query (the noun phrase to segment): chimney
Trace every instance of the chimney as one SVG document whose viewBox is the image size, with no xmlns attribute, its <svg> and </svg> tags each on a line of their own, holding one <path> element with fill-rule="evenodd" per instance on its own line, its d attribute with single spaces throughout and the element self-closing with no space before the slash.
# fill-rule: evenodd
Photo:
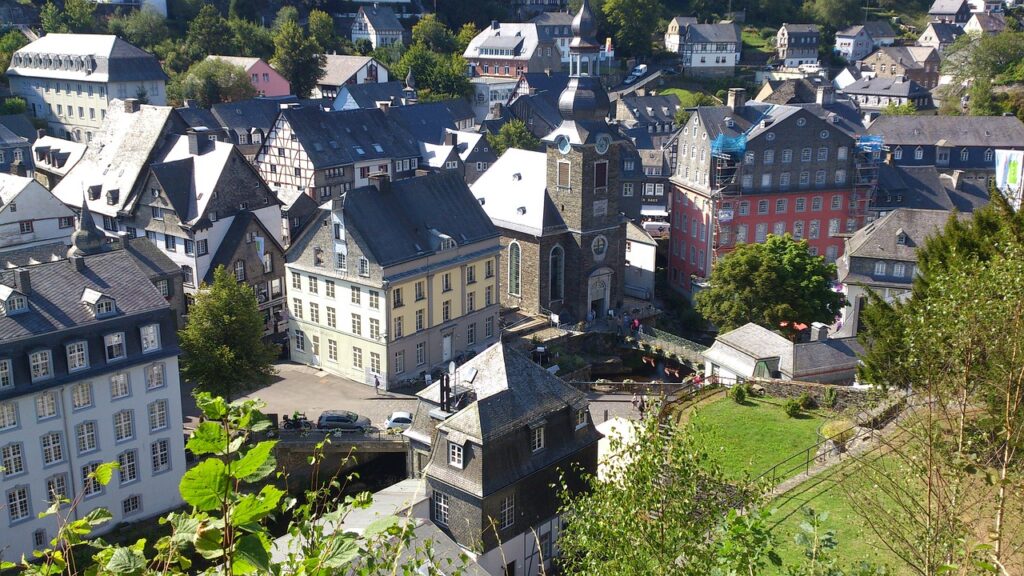
<svg viewBox="0 0 1024 576">
<path fill-rule="evenodd" d="M 957 191 L 961 190 L 961 181 L 963 174 L 963 170 L 954 170 L 951 178 L 952 184 L 953 189 Z"/>
<path fill-rule="evenodd" d="M 84 272 L 85 267 L 84 258 L 80 255 L 75 255 L 70 258 L 74 268 L 77 272 Z"/>
<path fill-rule="evenodd" d="M 28 269 L 20 269 L 16 271 L 15 282 L 15 288 L 23 294 L 27 296 L 31 293 L 31 283 Z"/>
<path fill-rule="evenodd" d="M 731 88 L 728 90 L 727 105 L 733 112 L 735 112 L 741 109 L 745 106 L 746 96 L 746 91 L 742 88 Z"/>
<path fill-rule="evenodd" d="M 834 103 L 834 88 L 831 86 L 824 85 L 822 86 L 818 86 L 816 90 L 816 103 L 819 105 L 828 105 Z"/>
<path fill-rule="evenodd" d="M 377 103 L 376 101 L 377 107 L 377 108 L 381 110 L 386 112 L 390 107 L 392 102 L 388 101 L 378 101 Z"/>
<path fill-rule="evenodd" d="M 198 104 L 196 100 L 194 99 L 184 99 L 183 104 L 184 108 L 198 108 Z"/>
<path fill-rule="evenodd" d="M 448 146 L 458 146 L 458 136 L 456 132 L 446 132 L 444 144 Z"/>
<path fill-rule="evenodd" d="M 498 20 L 492 20 L 491 25 L 491 29 L 496 30 L 500 29 L 500 24 Z"/>
<path fill-rule="evenodd" d="M 10 174 L 17 176 L 25 177 L 27 173 L 25 165 L 20 161 L 15 161 L 11 163 L 9 168 Z"/>
<path fill-rule="evenodd" d="M 132 98 L 128 98 L 123 101 L 125 113 L 137 113 L 140 109 L 140 103 L 138 99 Z"/>
<path fill-rule="evenodd" d="M 810 328 L 810 341 L 826 341 L 828 337 L 829 326 L 820 322 L 813 322 Z"/>
<path fill-rule="evenodd" d="M 370 185 L 374 187 L 380 192 L 388 192 L 390 189 L 390 178 L 388 174 L 382 172 L 370 175 L 369 178 Z"/>
<path fill-rule="evenodd" d="M 443 412 L 449 412 L 451 407 L 451 376 L 445 372 L 441 377 L 440 382 L 440 407 Z"/>
<path fill-rule="evenodd" d="M 41 139 L 47 135 L 46 129 L 37 129 L 36 131 L 37 139 Z"/>
<path fill-rule="evenodd" d="M 188 140 L 188 150 L 189 154 L 194 156 L 203 154 L 208 148 L 208 144 L 210 143 L 209 136 L 204 130 L 190 129 L 187 132 L 186 136 Z"/>
</svg>

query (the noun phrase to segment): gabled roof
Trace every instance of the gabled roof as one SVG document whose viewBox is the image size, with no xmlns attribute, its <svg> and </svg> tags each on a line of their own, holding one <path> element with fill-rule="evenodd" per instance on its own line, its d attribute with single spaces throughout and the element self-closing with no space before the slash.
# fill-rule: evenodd
<svg viewBox="0 0 1024 576">
<path fill-rule="evenodd" d="M 233 65 L 241 67 L 247 71 L 253 66 L 261 61 L 261 58 L 255 57 L 234 56 L 214 55 L 209 55 L 205 58 L 208 60 L 221 60 Z"/>
<path fill-rule="evenodd" d="M 32 178 L 3 173 L 0 173 L 0 212 L 4 211 L 13 200 L 24 191 L 31 186 L 33 188 L 37 187 L 42 188 L 42 186 Z M 47 194 L 50 193 L 43 188 L 42 190 Z"/>
<path fill-rule="evenodd" d="M 474 151 L 482 141 L 483 146 L 489 148 L 489 144 L 483 133 L 451 130 L 450 129 L 445 132 L 455 134 L 457 141 L 457 153 L 463 161 L 467 161 Z"/>
<path fill-rule="evenodd" d="M 671 19 L 676 23 L 680 29 L 684 29 L 686 25 L 698 24 L 698 19 L 694 17 L 677 16 Z"/>
<path fill-rule="evenodd" d="M 545 137 L 561 124 L 563 120 L 557 104 L 559 93 L 544 92 L 535 94 L 518 96 L 508 106 L 503 109 L 503 117 L 507 115 L 516 119 L 523 121 L 532 134 L 539 139 Z M 490 130 L 494 134 L 500 127 Z"/>
<path fill-rule="evenodd" d="M 845 136 L 852 137 L 859 129 L 845 115 L 837 112 L 843 104 L 839 103 L 825 107 L 816 104 L 796 105 L 777 105 L 765 104 L 754 101 L 748 101 L 745 106 L 735 111 L 726 106 L 701 106 L 697 110 L 704 129 L 707 130 L 709 140 L 721 134 L 731 137 L 747 134 L 748 141 L 768 132 L 780 123 L 789 119 L 802 112 L 806 112 L 839 131 Z M 731 118 L 733 123 L 731 127 L 726 124 L 725 118 Z"/>
<path fill-rule="evenodd" d="M 0 124 L 0 148 L 6 148 L 14 146 L 26 146 L 30 143 L 27 139 L 15 133 L 4 126 L 5 125 Z"/>
<path fill-rule="evenodd" d="M 402 26 L 390 7 L 374 5 L 370 6 L 361 6 L 359 9 L 359 14 L 365 17 L 371 27 L 377 32 L 388 31 L 402 31 Z"/>
<path fill-rule="evenodd" d="M 53 189 L 54 194 L 65 204 L 80 205 L 83 193 L 95 185 L 100 187 L 99 199 L 88 199 L 89 208 L 94 212 L 104 215 L 113 216 L 125 207 L 148 163 L 162 143 L 173 109 L 166 106 L 141 105 L 139 110 L 133 113 L 125 111 L 121 100 L 112 100 L 102 130 L 89 142 L 84 156 L 66 176 Z M 114 204 L 108 204 L 108 191 L 118 191 L 118 197 Z"/>
<path fill-rule="evenodd" d="M 657 241 L 640 225 L 632 221 L 627 221 L 626 230 L 626 237 L 628 241 L 640 243 L 653 246 L 657 246 Z"/>
<path fill-rule="evenodd" d="M 818 84 L 808 79 L 802 78 L 795 79 L 787 79 L 780 81 L 774 81 L 766 80 L 766 84 L 771 88 L 770 94 L 764 97 L 760 97 L 758 101 L 771 104 L 781 104 L 812 103 L 816 101 Z M 760 91 L 763 92 L 764 88 Z"/>
<path fill-rule="evenodd" d="M 574 18 L 574 15 L 566 12 L 542 12 L 529 21 L 540 26 L 570 26 Z M 571 36 L 571 31 L 567 34 Z"/>
<path fill-rule="evenodd" d="M 843 89 L 847 94 L 860 95 L 894 96 L 905 98 L 918 98 L 930 95 L 930 91 L 913 80 L 903 77 L 877 76 L 872 78 L 862 78 L 847 86 Z"/>
<path fill-rule="evenodd" d="M 338 100 L 341 96 L 340 92 L 347 92 L 350 98 L 354 100 L 359 108 L 375 108 L 378 102 L 389 102 L 393 100 L 400 101 L 403 97 L 404 84 L 399 81 L 384 82 L 343 85 L 339 90 Z"/>
<path fill-rule="evenodd" d="M 962 177 L 955 183 L 953 177 L 939 173 L 935 166 L 897 166 L 882 164 L 879 173 L 879 192 L 873 196 L 872 207 L 880 209 L 907 208 L 911 209 L 956 210 L 962 213 L 969 213 L 988 204 L 990 200 L 989 193 L 983 185 Z"/>
<path fill-rule="evenodd" d="M 951 44 L 960 36 L 965 33 L 961 26 L 951 23 L 931 22 L 922 34 L 922 38 L 927 33 L 928 29 L 932 29 L 932 33 L 940 44 Z"/>
<path fill-rule="evenodd" d="M 883 136 L 886 144 L 890 146 L 901 145 L 936 145 L 941 141 L 952 147 L 958 146 L 1019 148 L 1024 146 L 1024 123 L 1012 116 L 897 116 L 883 115 L 874 120 L 868 129 L 870 134 Z"/>
<path fill-rule="evenodd" d="M 891 25 L 886 20 L 875 20 L 873 21 L 869 21 L 864 24 L 864 28 L 871 38 L 876 41 L 885 38 L 895 38 L 897 35 Z"/>
<path fill-rule="evenodd" d="M 974 22 L 974 25 L 979 27 L 983 31 L 987 33 L 999 33 L 1006 29 L 1006 22 L 1005 18 L 1002 14 L 979 12 L 981 13 L 974 13 L 968 23 Z"/>
<path fill-rule="evenodd" d="M 334 55 L 325 55 L 324 75 L 316 84 L 326 86 L 341 86 L 345 84 L 362 68 L 372 62 L 375 62 L 378 66 L 383 67 L 381 63 L 368 56 Z"/>
<path fill-rule="evenodd" d="M 359 109 L 340 111 L 325 111 L 314 108 L 292 108 L 281 111 L 281 116 L 290 126 L 314 166 L 318 169 L 349 164 L 372 159 L 417 157 L 419 153 L 418 145 L 414 137 L 379 109 Z M 379 152 L 374 145 L 380 146 Z"/>
<path fill-rule="evenodd" d="M 966 0 L 935 0 L 927 13 L 931 15 L 937 15 L 956 14 L 965 8 Z"/>
<path fill-rule="evenodd" d="M 178 115 L 185 123 L 189 128 L 198 129 L 203 129 L 215 132 L 220 132 L 222 127 L 217 119 L 213 114 L 211 110 L 194 105 L 174 108 Z"/>
<path fill-rule="evenodd" d="M 892 260 L 910 262 L 917 262 L 917 249 L 923 246 L 928 238 L 941 233 L 953 212 L 944 210 L 898 208 L 880 219 L 870 223 L 858 230 L 847 242 L 846 253 L 849 257 Z M 907 239 L 905 244 L 898 243 L 899 234 L 905 235 Z M 970 215 L 958 214 L 958 218 L 965 219 Z"/>
<path fill-rule="evenodd" d="M 795 24 L 785 23 L 781 26 L 786 30 L 788 35 L 815 34 L 819 33 L 819 27 L 815 24 Z"/>
<path fill-rule="evenodd" d="M 498 237 L 498 232 L 471 193 L 459 173 L 455 171 L 446 171 L 418 177 L 390 182 L 384 192 L 370 185 L 346 192 L 344 200 L 344 220 L 347 226 L 355 228 L 366 244 L 367 251 L 375 262 L 384 267 L 431 255 L 439 250 L 438 240 L 430 230 L 435 230 L 450 237 L 460 246 Z"/>
<path fill-rule="evenodd" d="M 177 136 L 171 140 L 170 149 L 156 162 L 152 163 L 152 171 L 174 208 L 176 214 L 183 224 L 192 225 L 205 216 L 206 212 L 228 163 L 236 152 L 235 147 L 230 143 L 206 140 L 201 142 L 201 154 L 190 154 L 189 149 L 189 136 Z"/>
<path fill-rule="evenodd" d="M 547 178 L 547 153 L 510 148 L 475 181 L 471 188 L 486 214 L 497 227 L 541 236 L 546 229 L 564 229 L 565 224 L 546 192 Z"/>
<path fill-rule="evenodd" d="M 7 115 L 0 115 L 0 125 L 6 128 L 15 134 L 24 138 L 30 142 L 34 142 L 37 138 L 37 132 L 30 119 L 26 114 L 11 114 Z"/>
<path fill-rule="evenodd" d="M 414 105 L 394 107 L 389 108 L 386 113 L 388 118 L 402 127 L 418 141 L 439 144 L 443 143 L 445 131 L 449 129 L 456 129 L 458 121 L 469 119 L 474 116 L 472 109 L 464 99 L 453 99 L 443 101 L 419 103 Z"/>
<path fill-rule="evenodd" d="M 686 27 L 686 37 L 688 42 L 693 43 L 730 43 L 739 44 L 741 36 L 739 26 L 734 23 L 721 23 L 719 24 L 691 24 Z"/>
<path fill-rule="evenodd" d="M 72 327 L 89 325 L 106 321 L 96 319 L 91 311 L 82 302 L 82 295 L 87 290 L 93 290 L 116 300 L 118 314 L 122 316 L 167 308 L 168 303 L 149 279 L 135 263 L 131 255 L 123 250 L 112 250 L 98 254 L 83 257 L 84 271 L 78 272 L 71 260 L 43 263 L 28 267 L 32 287 L 28 296 L 30 311 L 10 317 L 0 317 L 0 340 L 6 341 L 56 332 Z M 0 271 L 0 285 L 15 286 L 15 271 Z"/>
<path fill-rule="evenodd" d="M 274 236 L 251 211 L 241 211 L 234 216 L 231 224 L 220 243 L 216 253 L 214 254 L 205 276 L 202 281 L 212 285 L 215 269 L 220 265 L 230 270 L 235 256 L 239 248 L 246 245 L 246 232 L 250 224 L 254 222 L 261 232 L 261 236 L 266 244 L 264 250 L 269 252 L 271 247 L 275 247 L 280 255 L 285 251 L 278 243 Z M 256 246 L 255 242 L 251 245 Z"/>
<path fill-rule="evenodd" d="M 469 44 L 462 55 L 467 59 L 474 60 L 480 57 L 482 48 L 489 48 L 513 50 L 513 56 L 490 56 L 488 57 L 516 60 L 530 60 L 539 43 L 537 25 L 533 23 L 497 23 L 497 27 L 489 26 L 479 33 Z"/>
<path fill-rule="evenodd" d="M 420 142 L 420 162 L 432 168 L 444 168 L 446 163 L 450 158 L 459 156 L 455 152 L 455 146 Z"/>
<path fill-rule="evenodd" d="M 488 446 L 498 443 L 508 436 L 521 434 L 529 425 L 541 423 L 547 418 L 559 412 L 587 408 L 588 402 L 584 394 L 534 363 L 520 352 L 498 342 L 458 368 L 454 377 L 456 390 L 467 390 L 474 401 L 451 416 L 437 427 L 451 442 L 470 441 L 483 447 L 484 471 L 481 478 L 474 478 L 451 466 L 434 464 L 433 457 L 424 471 L 425 475 L 482 498 L 531 474 L 550 467 L 598 440 L 601 434 L 591 426 L 565 441 L 548 443 L 544 451 L 532 455 L 523 443 L 521 454 L 500 447 L 488 452 Z"/>
<path fill-rule="evenodd" d="M 238 134 L 243 133 L 249 134 L 253 128 L 259 129 L 263 135 L 268 134 L 281 110 L 282 104 L 294 103 L 299 100 L 291 96 L 281 98 L 255 98 L 233 102 L 227 102 L 215 104 L 211 107 L 211 112 L 221 126 Z"/>
<path fill-rule="evenodd" d="M 520 76 L 521 82 L 525 82 L 533 93 L 537 93 L 548 92 L 554 94 L 556 99 L 566 87 L 568 83 L 569 77 L 568 73 L 562 72 L 525 72 Z"/>
<path fill-rule="evenodd" d="M 836 37 L 854 37 L 863 32 L 866 33 L 864 25 L 855 25 L 847 28 L 843 30 L 836 32 Z"/>
<path fill-rule="evenodd" d="M 63 176 L 76 166 L 83 157 L 87 149 L 87 144 L 62 139 L 49 136 L 45 136 L 36 140 L 33 146 L 33 160 L 37 169 L 41 169 L 51 173 Z M 40 152 L 44 154 L 43 159 L 39 159 Z"/>
<path fill-rule="evenodd" d="M 674 123 L 675 115 L 680 107 L 679 98 L 674 94 L 666 95 L 642 96 L 623 96 L 622 101 L 636 123 L 644 126 L 655 123 Z"/>
<path fill-rule="evenodd" d="M 7 74 L 11 76 L 39 77 L 96 82 L 166 81 L 167 77 L 156 58 L 152 55 L 113 35 L 87 34 L 66 34 L 50 33 L 16 51 Z"/>
<path fill-rule="evenodd" d="M 937 63 L 939 60 L 939 55 L 933 47 L 927 46 L 884 46 L 862 59 L 867 62 L 878 54 L 884 54 L 894 62 L 908 69 L 917 69 L 924 68 L 926 62 Z"/>
</svg>

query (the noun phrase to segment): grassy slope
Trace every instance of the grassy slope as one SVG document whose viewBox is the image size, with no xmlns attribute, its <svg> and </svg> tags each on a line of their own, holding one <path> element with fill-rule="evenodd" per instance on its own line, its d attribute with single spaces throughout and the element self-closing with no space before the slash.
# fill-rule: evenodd
<svg viewBox="0 0 1024 576">
<path fill-rule="evenodd" d="M 788 418 L 779 405 L 760 399 L 748 399 L 744 405 L 736 404 L 732 399 L 724 398 L 699 408 L 694 420 L 700 430 L 706 434 L 713 451 L 728 477 L 739 478 L 746 473 L 756 476 L 772 466 L 797 452 L 818 442 L 816 432 L 824 420 L 815 414 L 807 414 L 800 418 Z"/>
</svg>

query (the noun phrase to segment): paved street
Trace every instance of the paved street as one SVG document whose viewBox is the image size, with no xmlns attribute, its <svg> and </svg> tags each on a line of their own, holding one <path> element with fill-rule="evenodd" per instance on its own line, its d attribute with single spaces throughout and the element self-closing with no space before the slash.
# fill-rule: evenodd
<svg viewBox="0 0 1024 576">
<path fill-rule="evenodd" d="M 388 392 L 375 393 L 374 388 L 303 365 L 287 362 L 276 363 L 278 375 L 272 384 L 252 392 L 244 397 L 259 398 L 268 404 L 264 411 L 282 416 L 296 411 L 303 412 L 314 424 L 321 412 L 333 409 L 350 410 L 369 418 L 372 424 L 381 427 L 391 413 L 397 410 L 414 411 L 417 399 L 412 394 Z M 634 418 L 638 415 L 630 402 L 631 396 L 627 394 L 604 394 L 590 393 L 592 419 L 598 424 L 615 417 Z M 185 418 L 193 422 L 198 415 L 188 389 L 183 394 Z"/>
</svg>

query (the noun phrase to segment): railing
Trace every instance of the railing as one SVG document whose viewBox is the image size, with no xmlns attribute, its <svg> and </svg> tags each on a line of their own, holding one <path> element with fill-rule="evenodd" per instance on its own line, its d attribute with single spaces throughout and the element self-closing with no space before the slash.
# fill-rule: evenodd
<svg viewBox="0 0 1024 576">
<path fill-rule="evenodd" d="M 317 443 L 329 437 L 334 441 L 357 443 L 407 443 L 408 439 L 398 431 L 390 431 L 374 428 L 370 428 L 363 432 L 334 429 L 282 429 L 272 430 L 266 433 L 266 437 L 278 439 L 281 443 Z"/>
<path fill-rule="evenodd" d="M 780 479 L 785 480 L 798 473 L 809 473 L 812 463 L 824 462 L 830 454 L 835 454 L 840 462 L 846 452 L 845 447 L 840 447 L 834 440 L 841 437 L 845 434 L 852 433 L 848 440 L 842 443 L 844 445 L 856 439 L 873 436 L 874 429 L 865 429 L 857 425 L 855 425 L 820 441 L 785 459 L 776 464 L 755 478 L 755 482 L 765 479 L 773 486 L 777 485 Z M 831 442 L 836 446 L 831 450 L 827 452 L 820 450 Z"/>
<path fill-rule="evenodd" d="M 700 344 L 661 330 L 654 328 L 643 327 L 643 332 L 638 336 L 647 341 L 655 340 L 663 342 L 698 353 L 702 353 L 707 350 L 707 347 Z"/>
</svg>

